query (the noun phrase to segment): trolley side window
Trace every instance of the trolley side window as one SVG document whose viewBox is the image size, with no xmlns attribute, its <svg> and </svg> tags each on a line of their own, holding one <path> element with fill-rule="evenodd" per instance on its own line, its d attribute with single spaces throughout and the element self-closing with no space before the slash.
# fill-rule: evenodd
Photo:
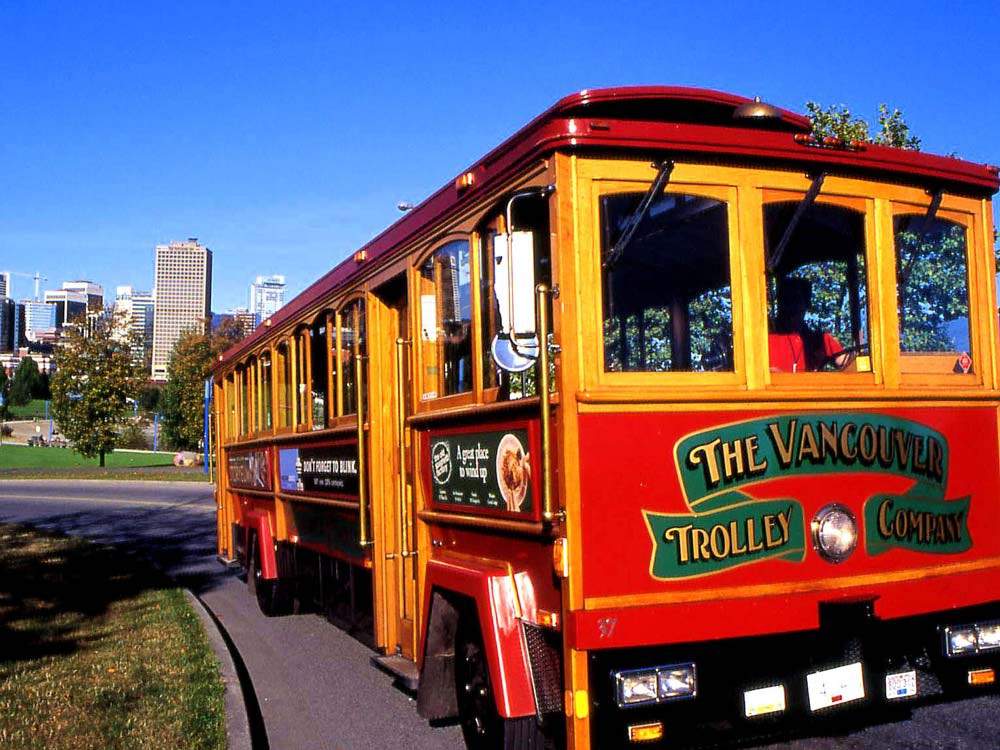
<svg viewBox="0 0 1000 750">
<path fill-rule="evenodd" d="M 479 231 L 480 276 L 480 302 L 483 331 L 481 356 L 483 365 L 484 388 L 497 390 L 497 400 L 514 400 L 537 395 L 536 366 L 526 366 L 518 371 L 499 366 L 494 351 L 498 338 L 513 338 L 522 342 L 521 348 L 537 357 L 537 338 L 525 342 L 515 329 L 527 327 L 534 331 L 535 305 L 534 289 L 536 284 L 552 285 L 549 205 L 547 196 L 527 197 L 511 202 L 511 221 L 515 230 L 509 239 L 503 215 L 484 224 Z M 520 282 L 530 296 L 525 300 L 514 291 Z M 521 272 L 530 275 L 529 284 L 519 277 Z M 512 350 L 517 353 L 516 340 Z"/>
<path fill-rule="evenodd" d="M 291 348 L 287 341 L 283 341 L 276 347 L 276 354 L 278 366 L 278 428 L 287 428 L 293 426 L 292 403 L 292 395 L 293 389 Z"/>
<path fill-rule="evenodd" d="M 899 215 L 894 222 L 900 350 L 900 370 L 905 373 L 945 373 L 970 371 L 971 364 L 971 346 L 969 315 L 969 293 L 966 228 L 961 225 L 941 218 L 926 219 L 924 215 Z"/>
<path fill-rule="evenodd" d="M 309 329 L 310 385 L 311 412 L 313 429 L 321 429 L 326 426 L 327 420 L 328 353 L 327 330 L 327 317 L 325 313 L 319 316 L 312 324 Z"/>
<path fill-rule="evenodd" d="M 802 211 L 798 201 L 782 201 L 764 206 L 764 217 L 769 325 L 769 362 L 771 372 L 870 371 L 868 295 L 865 250 L 864 213 L 844 207 L 816 202 Z"/>
<path fill-rule="evenodd" d="M 306 417 L 308 406 L 309 388 L 307 376 L 308 375 L 307 340 L 309 333 L 307 328 L 301 328 L 294 337 L 294 364 L 295 392 L 295 417 L 294 422 L 296 426 L 303 426 L 308 422 Z"/>
<path fill-rule="evenodd" d="M 251 414 L 251 400 L 253 396 L 253 383 L 251 375 L 252 368 L 256 366 L 255 360 L 250 360 L 250 363 L 238 371 L 239 383 L 239 395 L 240 435 L 248 435 L 252 430 L 252 425 L 250 420 Z"/>
<path fill-rule="evenodd" d="M 421 356 L 423 367 L 422 400 L 470 392 L 473 386 L 472 361 L 471 259 L 470 246 L 468 240 L 455 240 L 440 247 L 421 265 L 419 274 L 421 326 L 420 334 Z"/>
<path fill-rule="evenodd" d="M 258 394 L 260 407 L 257 429 L 265 431 L 271 431 L 273 426 L 273 417 L 272 410 L 274 377 L 272 363 L 272 357 L 269 350 L 260 355 L 259 365 L 260 381 Z"/>
<path fill-rule="evenodd" d="M 634 234 L 619 252 L 614 252 L 620 237 L 628 230 L 644 193 L 606 195 L 601 202 L 602 246 L 604 369 L 609 372 L 696 372 L 733 370 L 733 328 L 727 203 L 715 199 L 682 193 L 666 193 L 653 202 Z"/>
<path fill-rule="evenodd" d="M 358 391 L 356 375 L 356 354 L 363 354 L 364 346 L 364 303 L 359 299 L 352 302 L 342 308 L 339 317 L 339 343 L 335 358 L 336 366 L 340 370 L 341 386 L 341 415 L 356 414 L 358 405 Z"/>
</svg>

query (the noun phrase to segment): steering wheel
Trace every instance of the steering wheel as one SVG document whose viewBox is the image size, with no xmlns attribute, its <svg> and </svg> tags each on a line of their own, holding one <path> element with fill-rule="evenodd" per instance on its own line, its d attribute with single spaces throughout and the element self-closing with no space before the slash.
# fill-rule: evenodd
<svg viewBox="0 0 1000 750">
<path fill-rule="evenodd" d="M 837 352 L 826 357 L 817 369 L 817 371 L 824 371 L 830 369 L 837 371 L 843 371 L 861 355 L 867 356 L 869 351 L 869 342 L 865 342 L 852 346 L 846 347 Z"/>
</svg>

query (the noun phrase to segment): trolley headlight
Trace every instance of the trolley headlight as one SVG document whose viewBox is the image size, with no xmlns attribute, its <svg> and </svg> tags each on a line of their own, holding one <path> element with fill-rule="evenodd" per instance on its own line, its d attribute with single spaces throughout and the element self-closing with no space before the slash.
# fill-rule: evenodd
<svg viewBox="0 0 1000 750">
<path fill-rule="evenodd" d="M 617 702 L 620 707 L 648 704 L 693 697 L 696 693 L 696 675 L 694 663 L 681 664 L 615 672 L 614 677 L 617 688 Z"/>
<path fill-rule="evenodd" d="M 978 653 L 1000 649 L 1000 621 L 988 622 L 957 626 L 952 626 L 945 629 L 945 645 L 948 656 L 959 656 L 972 653 Z"/>
<path fill-rule="evenodd" d="M 851 511 L 841 504 L 831 504 L 822 508 L 812 520 L 811 525 L 813 546 L 824 559 L 834 563 L 841 562 L 851 555 L 857 545 L 858 535 L 857 523 Z"/>
<path fill-rule="evenodd" d="M 982 623 L 977 628 L 977 646 L 980 651 L 989 650 L 1000 649 L 1000 622 Z"/>
<path fill-rule="evenodd" d="M 958 627 L 947 630 L 947 647 L 949 656 L 955 656 L 977 651 L 977 639 L 974 627 Z"/>
</svg>

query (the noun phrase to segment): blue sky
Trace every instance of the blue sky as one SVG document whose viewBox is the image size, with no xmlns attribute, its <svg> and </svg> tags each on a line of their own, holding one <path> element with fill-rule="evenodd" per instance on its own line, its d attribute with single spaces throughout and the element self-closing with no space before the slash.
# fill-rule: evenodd
<svg viewBox="0 0 1000 750">
<path fill-rule="evenodd" d="M 1000 69 L 995 48 L 1000 6 L 989 3 L 750 3 L 640 3 L 424 3 L 402 6 L 356 3 L 174 3 L 0 2 L 0 268 L 47 275 L 50 287 L 65 279 L 85 277 L 101 282 L 111 296 L 115 285 L 151 286 L 154 244 L 196 235 L 215 252 L 214 310 L 246 304 L 246 286 L 257 273 L 285 273 L 295 293 L 398 217 L 398 200 L 420 201 L 557 99 L 584 87 L 655 83 L 705 86 L 753 96 L 800 111 L 806 99 L 845 104 L 871 119 L 881 100 L 901 108 L 927 151 L 958 153 L 974 161 L 1000 162 L 995 130 L 1000 120 Z M 15 295 L 30 295 L 32 281 L 15 279 Z"/>
</svg>

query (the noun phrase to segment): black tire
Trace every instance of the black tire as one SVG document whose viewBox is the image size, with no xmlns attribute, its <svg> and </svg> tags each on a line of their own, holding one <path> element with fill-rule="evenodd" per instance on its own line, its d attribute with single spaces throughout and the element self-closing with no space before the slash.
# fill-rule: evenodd
<svg viewBox="0 0 1000 750">
<path fill-rule="evenodd" d="M 479 624 L 475 616 L 467 615 L 460 620 L 455 647 L 455 670 L 457 701 L 461 726 L 466 745 L 471 750 L 548 750 L 553 746 L 545 736 L 535 716 L 504 719 L 498 713 L 492 688 Z"/>
<path fill-rule="evenodd" d="M 287 593 L 286 588 L 279 579 L 264 579 L 261 568 L 258 538 L 254 532 L 251 536 L 248 555 L 247 583 L 250 591 L 255 597 L 262 613 L 267 616 L 277 616 L 287 614 L 291 611 L 291 600 Z"/>
</svg>

